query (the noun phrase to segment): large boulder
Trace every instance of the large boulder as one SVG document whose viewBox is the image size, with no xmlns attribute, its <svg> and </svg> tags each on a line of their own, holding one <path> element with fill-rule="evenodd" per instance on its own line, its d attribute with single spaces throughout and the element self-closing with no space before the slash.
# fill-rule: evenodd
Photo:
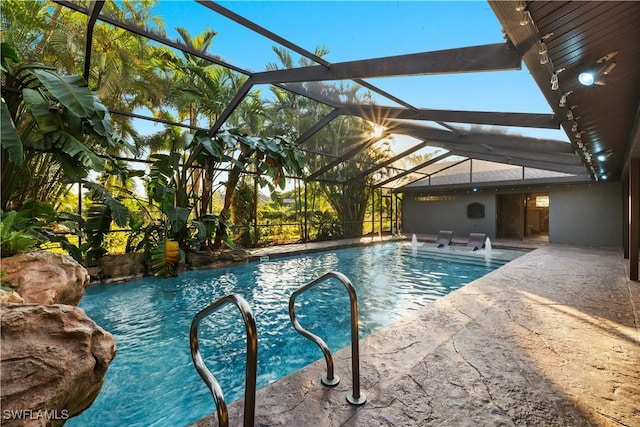
<svg viewBox="0 0 640 427">
<path fill-rule="evenodd" d="M 0 403 L 3 426 L 61 426 L 66 419 L 81 412 L 91 405 L 101 389 L 106 371 L 116 352 L 115 342 L 112 336 L 97 325 L 80 308 L 66 305 L 10 304 L 1 304 L 0 308 L 1 336 L 0 361 L 2 373 L 0 381 Z"/>
<path fill-rule="evenodd" d="M 26 303 L 51 304 L 64 304 L 75 305 L 79 302 L 83 295 L 85 287 L 89 284 L 90 277 L 86 269 L 72 258 L 67 255 L 57 254 L 44 251 L 34 251 L 1 259 L 2 270 L 7 274 L 2 279 L 2 283 L 16 290 Z"/>
</svg>

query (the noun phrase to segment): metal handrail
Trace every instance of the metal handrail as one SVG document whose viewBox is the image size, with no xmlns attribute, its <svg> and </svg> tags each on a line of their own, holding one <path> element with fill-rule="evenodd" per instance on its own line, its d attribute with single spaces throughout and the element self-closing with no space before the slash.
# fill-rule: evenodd
<svg viewBox="0 0 640 427">
<path fill-rule="evenodd" d="M 308 338 L 317 344 L 323 352 L 327 367 L 327 373 L 321 379 L 323 384 L 329 386 L 334 386 L 338 384 L 340 379 L 336 375 L 334 378 L 332 355 L 326 343 L 319 337 L 304 329 L 296 319 L 295 308 L 295 301 L 296 297 L 305 291 L 319 283 L 329 278 L 334 278 L 339 280 L 345 287 L 349 293 L 351 312 L 351 335 L 353 389 L 351 393 L 347 393 L 347 401 L 352 404 L 357 405 L 363 405 L 366 401 L 366 397 L 360 390 L 359 359 L 358 313 L 358 306 L 356 292 L 350 280 L 340 272 L 328 272 L 320 277 L 302 286 L 293 292 L 289 301 L 289 313 L 291 321 L 295 329 L 302 335 Z"/>
<path fill-rule="evenodd" d="M 213 375 L 206 366 L 200 352 L 198 338 L 198 326 L 201 320 L 225 304 L 232 303 L 236 305 L 242 314 L 245 325 L 247 338 L 246 372 L 245 383 L 244 422 L 244 427 L 254 427 L 257 366 L 257 330 L 254 316 L 250 306 L 244 298 L 236 294 L 230 294 L 221 298 L 196 314 L 192 321 L 190 331 L 190 344 L 192 359 L 197 371 L 208 387 L 211 392 L 216 405 L 219 427 L 228 427 L 228 412 L 222 389 Z"/>
</svg>

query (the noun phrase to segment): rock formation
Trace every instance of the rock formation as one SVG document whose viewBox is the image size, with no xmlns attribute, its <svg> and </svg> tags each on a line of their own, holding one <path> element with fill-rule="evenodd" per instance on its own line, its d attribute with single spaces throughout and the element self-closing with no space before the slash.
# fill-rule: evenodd
<svg viewBox="0 0 640 427">
<path fill-rule="evenodd" d="M 238 264 L 239 263 L 246 263 L 249 257 L 249 253 L 245 250 L 241 249 L 235 250 L 227 250 L 219 252 L 213 252 L 205 251 L 186 254 L 186 262 L 189 268 L 194 270 L 218 268 L 225 266 Z"/>
<path fill-rule="evenodd" d="M 0 303 L 4 304 L 7 303 L 24 303 L 24 301 L 19 294 L 15 291 L 9 291 L 2 289 L 0 289 Z"/>
<path fill-rule="evenodd" d="M 2 270 L 7 273 L 2 279 L 2 283 L 11 287 L 19 294 L 26 303 L 51 304 L 63 304 L 76 305 L 82 297 L 85 288 L 89 282 L 89 275 L 86 269 L 69 256 L 42 251 L 36 251 L 22 254 L 2 259 Z"/>
<path fill-rule="evenodd" d="M 140 253 L 128 253 L 124 254 L 106 255 L 98 259 L 97 263 L 98 271 L 98 277 L 94 277 L 104 283 L 109 283 L 115 281 L 124 281 L 144 277 L 146 270 L 146 264 L 144 254 Z"/>
<path fill-rule="evenodd" d="M 1 304 L 0 309 L 1 335 L 0 358 L 2 366 L 2 375 L 0 381 L 0 402 L 3 426 L 61 426 L 66 419 L 81 412 L 91 405 L 101 389 L 106 370 L 116 352 L 115 343 L 112 336 L 97 325 L 80 308 L 66 305 L 14 304 Z"/>
</svg>

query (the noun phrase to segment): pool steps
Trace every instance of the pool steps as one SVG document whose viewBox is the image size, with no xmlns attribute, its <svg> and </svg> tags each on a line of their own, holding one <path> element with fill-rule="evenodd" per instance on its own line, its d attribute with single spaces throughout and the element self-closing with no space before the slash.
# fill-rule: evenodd
<svg viewBox="0 0 640 427">
<path fill-rule="evenodd" d="M 203 319 L 213 313 L 219 308 L 229 303 L 235 304 L 241 313 L 246 327 L 247 345 L 244 414 L 244 427 L 254 427 L 257 366 L 257 329 L 253 312 L 248 302 L 238 294 L 230 294 L 221 298 L 196 314 L 192 321 L 190 331 L 190 346 L 193 363 L 197 371 L 211 392 L 216 406 L 219 427 L 228 427 L 228 412 L 222 389 L 212 373 L 207 368 L 199 348 L 198 335 L 198 326 Z M 353 384 L 352 391 L 347 393 L 346 399 L 352 405 L 363 405 L 366 401 L 366 395 L 360 391 L 359 358 L 359 327 L 357 295 L 351 282 L 344 274 L 337 272 L 329 272 L 302 286 L 292 293 L 289 302 L 289 313 L 292 324 L 297 331 L 317 344 L 323 352 L 327 365 L 327 374 L 320 379 L 323 384 L 330 387 L 336 386 L 341 379 L 333 373 L 333 359 L 329 348 L 321 338 L 304 329 L 297 320 L 295 312 L 295 301 L 296 297 L 310 288 L 333 277 L 342 283 L 348 291 L 350 299 L 351 322 L 352 374 Z"/>
<path fill-rule="evenodd" d="M 466 264 L 496 268 L 500 267 L 510 261 L 509 259 L 501 259 L 493 255 L 475 254 L 467 254 L 453 251 L 433 250 L 414 250 L 410 248 L 403 248 L 403 252 L 410 256 L 421 258 L 446 261 L 461 263 Z"/>
</svg>

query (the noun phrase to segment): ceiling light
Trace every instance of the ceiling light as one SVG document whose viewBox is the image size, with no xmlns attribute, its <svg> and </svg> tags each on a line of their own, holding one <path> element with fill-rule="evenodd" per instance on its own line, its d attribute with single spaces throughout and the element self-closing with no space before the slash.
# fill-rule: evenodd
<svg viewBox="0 0 640 427">
<path fill-rule="evenodd" d="M 596 159 L 601 162 L 603 162 L 607 160 L 612 154 L 614 150 L 608 149 L 601 152 L 597 153 Z"/>
<path fill-rule="evenodd" d="M 600 176 L 602 180 L 606 180 L 607 179 L 607 175 L 605 174 L 603 174 Z"/>
<path fill-rule="evenodd" d="M 553 90 L 557 90 L 559 86 L 558 80 L 558 76 L 555 72 L 552 76 L 551 81 L 551 89 Z"/>
<path fill-rule="evenodd" d="M 523 26 L 527 25 L 531 20 L 531 16 L 529 12 L 530 11 L 524 11 L 523 15 L 520 21 L 520 25 Z"/>
<path fill-rule="evenodd" d="M 578 128 L 578 123 L 575 121 L 574 120 L 571 130 L 573 132 L 577 132 Z"/>
<path fill-rule="evenodd" d="M 579 78 L 578 76 L 579 81 L 582 85 L 589 86 L 593 85 L 595 82 L 595 73 L 587 71 L 588 72 L 583 72 L 579 74 Z"/>
<path fill-rule="evenodd" d="M 593 67 L 580 73 L 578 79 L 581 84 L 586 86 L 590 86 L 594 84 L 601 85 L 605 85 L 603 77 L 609 74 L 615 67 L 618 63 L 613 58 L 617 55 L 618 51 L 614 51 L 600 58 Z"/>
<path fill-rule="evenodd" d="M 540 64 L 543 65 L 548 63 L 549 62 L 549 58 L 547 53 L 545 53 L 540 55 Z"/>
<path fill-rule="evenodd" d="M 564 107 L 566 106 L 567 97 L 573 92 L 571 91 L 564 93 L 561 97 L 559 103 L 559 107 L 563 108 Z"/>
<path fill-rule="evenodd" d="M 541 42 L 539 47 L 540 63 L 541 64 L 545 64 L 549 62 L 549 58 L 548 56 L 546 44 L 543 42 Z"/>
<path fill-rule="evenodd" d="M 565 70 L 565 68 L 561 68 L 553 72 L 553 74 L 551 78 L 551 89 L 553 90 L 557 90 L 559 87 L 558 74 Z"/>
</svg>

